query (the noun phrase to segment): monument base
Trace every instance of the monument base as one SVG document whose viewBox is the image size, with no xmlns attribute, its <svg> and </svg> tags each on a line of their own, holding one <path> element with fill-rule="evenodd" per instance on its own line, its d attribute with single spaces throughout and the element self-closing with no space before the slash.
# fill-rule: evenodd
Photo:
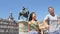
<svg viewBox="0 0 60 34">
<path fill-rule="evenodd" d="M 19 28 L 19 34 L 28 34 L 28 25 L 26 21 L 22 20 L 18 20 Z"/>
</svg>

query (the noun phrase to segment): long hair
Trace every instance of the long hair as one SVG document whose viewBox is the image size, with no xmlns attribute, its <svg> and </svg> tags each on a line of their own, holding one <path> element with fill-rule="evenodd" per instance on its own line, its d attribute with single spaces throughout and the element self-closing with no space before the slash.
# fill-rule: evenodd
<svg viewBox="0 0 60 34">
<path fill-rule="evenodd" d="M 32 12 L 29 17 L 29 21 L 33 20 L 32 19 L 33 14 L 35 14 L 35 12 Z M 35 21 L 37 21 L 36 18 Z"/>
</svg>

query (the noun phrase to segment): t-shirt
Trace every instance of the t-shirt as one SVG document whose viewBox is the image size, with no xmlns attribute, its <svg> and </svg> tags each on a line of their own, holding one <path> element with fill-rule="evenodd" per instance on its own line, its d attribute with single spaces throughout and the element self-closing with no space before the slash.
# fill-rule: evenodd
<svg viewBox="0 0 60 34">
<path fill-rule="evenodd" d="M 30 30 L 33 30 L 38 31 L 39 28 L 38 23 L 37 21 L 31 22 L 30 20 Z"/>
<path fill-rule="evenodd" d="M 52 17 L 49 13 L 45 18 L 46 21 L 47 19 L 47 24 L 51 26 L 50 27 L 48 31 L 51 32 L 53 32 L 60 29 L 58 27 L 58 23 L 57 19 L 58 21 L 57 17 L 59 17 L 57 15 L 53 16 Z"/>
</svg>

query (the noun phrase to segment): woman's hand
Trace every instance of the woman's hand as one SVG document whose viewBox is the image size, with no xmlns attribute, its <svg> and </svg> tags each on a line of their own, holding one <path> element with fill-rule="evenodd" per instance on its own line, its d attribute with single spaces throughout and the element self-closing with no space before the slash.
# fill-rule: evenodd
<svg viewBox="0 0 60 34">
<path fill-rule="evenodd" d="M 50 27 L 50 25 L 48 25 L 44 28 L 48 30 Z"/>
</svg>

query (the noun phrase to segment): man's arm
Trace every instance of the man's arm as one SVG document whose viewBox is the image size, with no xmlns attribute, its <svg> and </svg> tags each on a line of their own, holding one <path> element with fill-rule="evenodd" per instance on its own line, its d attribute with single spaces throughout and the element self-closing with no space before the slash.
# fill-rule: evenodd
<svg viewBox="0 0 60 34">
<path fill-rule="evenodd" d="M 43 23 L 46 29 L 49 29 L 50 26 L 47 24 L 47 20 L 44 20 Z"/>
<path fill-rule="evenodd" d="M 58 24 L 60 25 L 60 20 L 58 20 Z"/>
</svg>

